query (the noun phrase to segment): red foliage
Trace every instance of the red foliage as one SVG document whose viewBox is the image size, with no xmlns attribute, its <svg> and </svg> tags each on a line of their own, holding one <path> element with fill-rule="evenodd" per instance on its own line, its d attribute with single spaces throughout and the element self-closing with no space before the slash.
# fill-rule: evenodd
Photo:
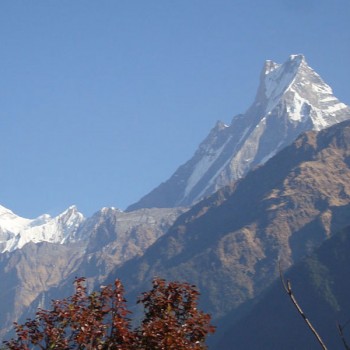
<svg viewBox="0 0 350 350">
<path fill-rule="evenodd" d="M 164 349 L 168 350 L 205 349 L 205 339 L 208 333 L 213 333 L 215 329 L 210 324 L 210 316 L 197 309 L 197 301 L 199 294 L 195 287 L 185 283 L 173 282 L 167 283 L 162 279 L 155 279 L 153 282 L 153 289 L 149 292 L 144 293 L 138 302 L 143 304 L 145 309 L 145 317 L 139 330 L 142 349 L 160 350 Z"/>
<path fill-rule="evenodd" d="M 75 281 L 75 293 L 70 297 L 65 299 L 52 301 L 52 310 L 38 309 L 35 319 L 29 319 L 22 325 L 15 323 L 16 338 L 4 342 L 5 349 L 13 350 L 56 349 L 64 350 L 73 349 L 82 349 L 91 350 L 95 349 L 136 350 L 206 349 L 205 340 L 208 333 L 214 333 L 214 327 L 210 325 L 210 316 L 197 309 L 198 291 L 190 284 L 174 282 L 168 283 L 161 279 L 154 279 L 153 288 L 150 292 L 145 292 L 138 302 L 143 304 L 145 309 L 145 317 L 139 328 L 132 330 L 129 317 L 130 313 L 127 309 L 124 297 L 124 288 L 119 280 L 115 280 L 114 287 L 110 286 L 102 287 L 99 292 L 87 293 L 84 278 L 80 278 Z"/>
</svg>

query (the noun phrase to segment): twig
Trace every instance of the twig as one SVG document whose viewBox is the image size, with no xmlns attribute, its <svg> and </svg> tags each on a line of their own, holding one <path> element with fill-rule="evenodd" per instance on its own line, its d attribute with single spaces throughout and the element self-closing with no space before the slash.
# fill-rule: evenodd
<svg viewBox="0 0 350 350">
<path fill-rule="evenodd" d="M 343 330 L 345 327 L 349 322 L 350 321 L 346 322 L 342 327 L 339 322 L 337 322 L 337 326 L 341 340 L 342 340 L 344 347 L 346 350 L 350 350 L 350 348 L 346 341 L 343 331 Z"/>
<path fill-rule="evenodd" d="M 293 293 L 290 281 L 288 279 L 286 282 L 283 276 L 280 264 L 279 262 L 279 271 L 282 284 L 285 290 L 292 302 L 295 307 L 306 323 L 308 327 L 314 335 L 316 338 L 321 347 L 325 350 L 327 350 L 327 348 L 320 336 L 307 317 L 299 305 Z"/>
</svg>

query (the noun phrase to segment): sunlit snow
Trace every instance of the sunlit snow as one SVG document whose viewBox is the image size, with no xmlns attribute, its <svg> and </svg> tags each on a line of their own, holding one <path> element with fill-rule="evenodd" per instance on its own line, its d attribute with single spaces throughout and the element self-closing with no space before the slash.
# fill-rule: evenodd
<svg viewBox="0 0 350 350">
<path fill-rule="evenodd" d="M 78 212 L 75 206 L 71 206 L 61 214 L 53 218 L 49 215 L 45 214 L 35 219 L 31 219 L 23 218 L 15 214 L 10 210 L 0 206 L 0 248 L 2 252 L 11 251 L 22 248 L 26 244 L 30 242 L 36 243 L 41 242 L 62 243 L 75 233 L 80 224 L 85 220 L 82 214 Z"/>
</svg>

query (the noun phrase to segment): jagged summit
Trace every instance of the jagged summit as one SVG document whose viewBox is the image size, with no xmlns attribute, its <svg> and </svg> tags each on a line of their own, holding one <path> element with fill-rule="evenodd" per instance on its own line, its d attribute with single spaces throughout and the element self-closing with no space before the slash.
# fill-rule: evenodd
<svg viewBox="0 0 350 350">
<path fill-rule="evenodd" d="M 349 107 L 339 101 L 333 94 L 331 87 L 327 85 L 317 73 L 308 65 L 303 55 L 291 55 L 287 61 L 282 65 L 271 61 L 266 61 L 260 80 L 260 84 L 256 98 L 252 107 L 253 109 L 264 108 L 263 113 L 268 116 L 274 112 L 275 107 L 283 100 L 286 110 L 288 118 L 291 122 L 311 122 L 314 130 L 320 130 L 343 120 L 342 113 L 349 111 Z"/>
<path fill-rule="evenodd" d="M 251 169 L 264 163 L 283 148 L 291 143 L 302 133 L 309 130 L 320 130 L 350 118 L 350 108 L 335 97 L 332 90 L 308 64 L 303 54 L 291 55 L 285 63 L 279 64 L 269 60 L 265 62 L 260 77 L 260 84 L 253 104 L 245 113 L 234 117 L 229 127 L 222 123 L 218 122 L 189 161 L 183 165 L 166 181 L 127 209 L 128 211 L 146 207 L 163 207 L 186 206 L 190 205 L 233 181 L 242 177 Z"/>
<path fill-rule="evenodd" d="M 297 75 L 302 64 L 307 64 L 303 55 L 291 55 L 284 65 L 279 64 L 269 60 L 265 62 L 265 64 L 261 74 L 260 81 L 260 85 L 256 99 L 256 102 L 261 103 L 261 99 L 275 99 L 285 92 Z"/>
<path fill-rule="evenodd" d="M 77 210 L 76 206 L 72 206 L 57 216 L 52 218 L 50 215 L 46 214 L 40 216 L 34 219 L 29 219 L 18 216 L 10 210 L 0 205 L 0 252 L 12 251 L 21 248 L 26 244 L 30 242 L 38 243 L 44 241 L 54 243 L 63 243 L 68 240 L 73 239 L 80 225 L 85 219 L 83 215 Z"/>
<path fill-rule="evenodd" d="M 283 67 L 283 70 L 288 71 L 292 74 L 291 75 L 296 74 L 300 65 L 302 64 L 306 64 L 307 65 L 304 55 L 300 54 L 295 54 L 297 55 L 290 55 L 288 59 L 284 64 L 280 64 L 275 62 L 271 60 L 266 60 L 261 74 L 262 76 L 266 76 L 270 74 L 279 70 L 279 68 Z"/>
</svg>

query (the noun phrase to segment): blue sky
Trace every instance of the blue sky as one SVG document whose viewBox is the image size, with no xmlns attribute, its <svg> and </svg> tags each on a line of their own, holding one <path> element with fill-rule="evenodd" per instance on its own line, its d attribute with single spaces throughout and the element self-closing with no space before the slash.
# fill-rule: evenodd
<svg viewBox="0 0 350 350">
<path fill-rule="evenodd" d="M 293 53 L 303 53 L 311 66 L 332 86 L 337 97 L 350 105 L 350 0 L 281 0 L 275 1 L 243 0 L 0 0 L 0 183 L 0 204 L 23 216 L 34 217 L 46 212 L 55 215 L 74 203 L 87 216 L 105 206 L 114 206 L 124 209 L 170 176 L 176 168 L 190 158 L 199 144 L 218 120 L 229 123 L 234 115 L 244 112 L 253 101 L 264 60 L 269 59 L 282 63 Z"/>
</svg>

